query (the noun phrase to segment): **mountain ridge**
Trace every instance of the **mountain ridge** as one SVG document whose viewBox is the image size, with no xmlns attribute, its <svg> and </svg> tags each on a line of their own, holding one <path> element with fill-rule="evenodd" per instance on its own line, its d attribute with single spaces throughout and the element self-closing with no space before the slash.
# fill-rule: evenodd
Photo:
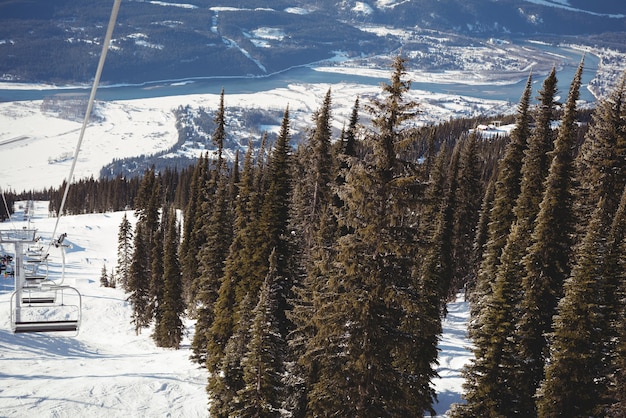
<svg viewBox="0 0 626 418">
<path fill-rule="evenodd" d="M 626 36 L 626 5 L 616 1 L 598 1 L 591 4 L 574 0 L 551 1 L 537 0 L 477 0 L 470 2 L 455 0 L 370 1 L 302 0 L 264 2 L 260 1 L 236 1 L 228 3 L 211 0 L 179 1 L 126 1 L 122 4 L 102 79 L 102 83 L 141 82 L 168 79 L 221 76 L 261 76 L 295 66 L 330 59 L 339 51 L 346 56 L 366 58 L 387 55 L 397 50 L 409 51 L 427 47 L 412 40 L 422 33 L 437 38 L 454 38 L 455 44 L 471 46 L 494 37 L 513 42 L 531 37 L 544 41 L 558 43 L 573 39 L 602 47 L 624 48 Z M 52 2 L 41 0 L 0 0 L 0 81 L 65 83 L 90 81 L 93 75 L 111 5 L 95 0 L 63 0 Z M 363 29 L 372 26 L 388 29 L 384 34 Z"/>
</svg>

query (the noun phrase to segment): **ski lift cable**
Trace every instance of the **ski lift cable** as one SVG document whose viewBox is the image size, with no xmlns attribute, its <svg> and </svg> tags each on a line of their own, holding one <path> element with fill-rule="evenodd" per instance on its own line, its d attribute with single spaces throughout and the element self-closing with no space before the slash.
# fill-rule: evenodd
<svg viewBox="0 0 626 418">
<path fill-rule="evenodd" d="M 60 221 L 62 215 L 69 190 L 70 183 L 73 176 L 76 164 L 85 133 L 86 128 L 88 124 L 93 106 L 102 71 L 108 50 L 121 2 L 121 0 L 114 0 L 114 2 L 109 21 L 95 77 L 92 86 L 88 102 L 86 111 L 76 147 L 74 153 L 62 200 L 57 214 L 57 218 L 52 235 L 53 241 Z M 48 248 L 54 243 L 51 241 Z"/>
</svg>

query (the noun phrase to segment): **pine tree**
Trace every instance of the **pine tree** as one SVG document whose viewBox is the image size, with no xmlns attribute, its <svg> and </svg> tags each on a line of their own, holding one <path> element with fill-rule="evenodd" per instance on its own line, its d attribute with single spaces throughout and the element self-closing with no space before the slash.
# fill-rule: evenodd
<svg viewBox="0 0 626 418">
<path fill-rule="evenodd" d="M 158 229 L 153 233 L 151 245 L 152 245 L 151 252 L 150 287 L 149 294 L 151 315 L 157 324 L 160 322 L 163 313 L 162 308 L 164 289 L 164 237 L 167 226 L 166 209 L 162 208 L 162 219 Z"/>
<path fill-rule="evenodd" d="M 226 175 L 221 175 L 218 179 L 218 186 L 211 218 L 205 227 L 206 231 L 207 243 L 198 251 L 198 261 L 200 265 L 198 269 L 200 276 L 197 281 L 196 292 L 196 324 L 194 338 L 192 343 L 193 359 L 203 365 L 206 360 L 207 336 L 214 319 L 214 306 L 218 296 L 220 281 L 224 273 L 224 265 L 232 239 L 232 213 L 230 209 L 230 196 L 228 196 L 228 187 Z"/>
<path fill-rule="evenodd" d="M 356 156 L 356 147 L 357 137 L 356 139 L 359 110 L 359 98 L 357 97 L 354 103 L 349 121 L 348 128 L 344 131 L 344 135 L 342 137 L 342 153 L 348 156 Z"/>
<path fill-rule="evenodd" d="M 277 259 L 276 263 L 277 275 L 286 281 L 290 279 L 289 267 L 291 256 L 288 228 L 290 217 L 290 202 L 292 190 L 290 132 L 289 110 L 286 108 L 277 140 L 273 147 L 268 167 L 267 188 L 264 194 L 258 220 L 248 232 L 254 240 L 250 249 L 251 256 L 247 261 L 252 269 L 249 274 L 245 275 L 236 285 L 235 292 L 236 301 L 240 302 L 247 292 L 260 289 L 269 267 L 268 262 L 271 252 L 276 251 Z M 283 299 L 290 293 L 291 285 L 286 282 L 281 284 L 284 292 L 280 304 L 283 311 L 287 311 L 287 301 Z M 284 334 L 287 330 L 287 319 L 282 314 L 281 319 L 281 330 Z"/>
<path fill-rule="evenodd" d="M 495 192 L 493 206 L 489 215 L 488 237 L 478 277 L 478 286 L 476 294 L 472 294 L 473 312 L 480 310 L 481 299 L 491 293 L 491 287 L 494 281 L 497 267 L 500 262 L 500 255 L 505 245 L 507 236 L 515 216 L 513 209 L 520 190 L 524 153 L 527 148 L 530 134 L 530 99 L 532 91 L 532 77 L 529 75 L 525 89 L 520 101 L 516 118 L 516 126 L 512 133 L 506 148 L 504 157 L 499 165 L 498 175 L 495 185 Z"/>
<path fill-rule="evenodd" d="M 550 357 L 545 370 L 545 378 L 538 392 L 538 413 L 540 417 L 585 416 L 598 416 L 603 410 L 599 408 L 607 393 L 607 373 L 603 347 L 603 338 L 607 337 L 607 326 L 609 326 L 604 308 L 603 288 L 607 279 L 603 270 L 604 260 L 608 252 L 606 238 L 609 234 L 611 219 L 606 200 L 602 199 L 589 224 L 588 231 L 580 248 L 576 264 L 569 279 L 565 283 L 564 296 L 559 302 L 553 325 L 554 331 L 550 339 Z"/>
<path fill-rule="evenodd" d="M 375 129 L 368 140 L 372 151 L 366 161 L 353 160 L 345 172 L 345 183 L 337 189 L 343 204 L 337 211 L 339 226 L 344 232 L 338 239 L 330 270 L 325 277 L 328 282 L 319 296 L 319 305 L 313 317 L 315 332 L 301 361 L 308 361 L 317 368 L 308 392 L 307 414 L 314 416 L 343 416 L 360 417 L 383 416 L 419 416 L 431 408 L 434 392 L 430 386 L 430 378 L 435 374 L 432 366 L 436 359 L 435 331 L 429 327 L 433 318 L 420 310 L 426 305 L 415 263 L 416 243 L 415 220 L 409 209 L 398 204 L 416 184 L 413 177 L 403 176 L 405 167 L 396 159 L 395 147 L 403 135 L 403 123 L 415 115 L 415 104 L 404 99 L 409 83 L 402 80 L 405 73 L 404 59 L 396 58 L 391 85 L 382 86 L 386 96 L 370 105 Z M 440 319 L 437 312 L 435 323 Z"/>
<path fill-rule="evenodd" d="M 109 279 L 107 274 L 106 265 L 107 264 L 103 264 L 103 267 L 101 271 L 100 282 L 101 287 L 109 287 Z"/>
<path fill-rule="evenodd" d="M 572 194 L 573 158 L 576 136 L 576 105 L 579 95 L 583 65 L 581 61 L 571 85 L 557 137 L 543 197 L 532 236 L 532 243 L 523 261 L 526 273 L 522 280 L 523 297 L 520 304 L 521 314 L 517 329 L 517 337 L 519 341 L 520 361 L 524 369 L 524 377 L 527 381 L 526 390 L 538 387 L 543 375 L 543 370 L 548 354 L 548 345 L 547 336 L 552 330 L 552 318 L 555 313 L 557 303 L 563 293 L 563 283 L 570 273 L 571 267 L 570 263 L 574 225 Z"/>
<path fill-rule="evenodd" d="M 181 319 L 184 313 L 185 306 L 182 291 L 181 269 L 178 256 L 179 236 L 178 224 L 175 211 L 170 208 L 166 218 L 165 234 L 163 244 L 163 286 L 162 299 L 159 304 L 160 315 L 156 318 L 155 327 L 153 338 L 158 346 L 178 349 L 182 339 L 184 327 Z"/>
<path fill-rule="evenodd" d="M 570 415 L 602 415 L 608 408 L 609 376 L 616 374 L 610 366 L 615 348 L 613 342 L 619 339 L 616 324 L 621 306 L 618 298 L 620 270 L 616 257 L 620 252 L 614 241 L 621 242 L 624 233 L 619 226 L 623 208 L 619 207 L 618 188 L 624 189 L 625 182 L 623 161 L 626 149 L 626 123 L 623 119 L 624 111 L 623 103 L 624 85 L 622 84 L 609 98 L 601 102 L 594 114 L 594 125 L 587 135 L 585 144 L 589 144 L 581 155 L 584 174 L 580 176 L 588 188 L 581 194 L 586 201 L 580 207 L 588 207 L 590 200 L 599 199 L 595 210 L 588 224 L 585 236 L 577 252 L 576 263 L 571 276 L 565 284 L 565 294 L 558 304 L 558 313 L 555 317 L 550 360 L 545 370 L 546 375 L 540 391 L 539 412 L 541 416 L 556 416 L 563 413 Z M 617 211 L 614 221 L 612 215 Z"/>
<path fill-rule="evenodd" d="M 242 360 L 246 354 L 249 343 L 255 305 L 248 294 L 240 306 L 239 315 L 240 319 L 235 331 L 226 344 L 222 363 L 216 368 L 216 372 L 210 374 L 207 389 L 211 400 L 210 405 L 210 416 L 216 418 L 226 418 L 233 416 L 239 405 L 237 393 L 244 388 L 244 374 Z"/>
<path fill-rule="evenodd" d="M 150 308 L 150 269 L 147 263 L 149 259 L 149 255 L 148 243 L 145 242 L 144 223 L 137 223 L 135 232 L 134 251 L 129 273 L 128 288 L 129 295 L 128 299 L 133 307 L 132 321 L 135 325 L 135 330 L 138 335 L 141 331 L 141 329 L 147 327 L 152 320 Z"/>
<path fill-rule="evenodd" d="M 607 416 L 613 418 L 620 418 L 626 416 L 626 394 L 623 389 L 626 385 L 626 276 L 624 272 L 626 272 L 626 246 L 625 242 L 626 232 L 626 186 L 622 193 L 620 203 L 611 227 L 611 234 L 609 238 L 610 248 L 606 263 L 606 276 L 609 280 L 606 291 L 607 299 L 608 322 L 612 325 L 612 333 L 604 339 L 611 344 L 606 350 L 610 369 L 608 375 L 610 379 L 608 400 L 611 405 L 608 409 Z"/>
<path fill-rule="evenodd" d="M 476 134 L 472 134 L 463 141 L 457 176 L 454 202 L 456 203 L 452 221 L 453 243 L 452 274 L 449 292 L 446 296 L 450 300 L 460 289 L 465 288 L 473 273 L 473 262 L 475 258 L 473 243 L 476 235 L 476 231 L 483 192 L 481 182 L 481 168 L 478 155 Z"/>
<path fill-rule="evenodd" d="M 117 266 L 116 270 L 117 274 L 117 278 L 123 289 L 128 290 L 128 286 L 130 267 L 132 261 L 133 245 L 133 234 L 132 227 L 125 213 L 121 223 L 119 227 L 118 236 L 117 261 Z"/>
<path fill-rule="evenodd" d="M 577 159 L 578 181 L 580 185 L 577 191 L 577 201 L 579 205 L 579 224 L 583 229 L 587 221 L 585 214 L 591 214 L 601 198 L 610 200 L 606 204 L 615 209 L 618 205 L 622 187 L 626 182 L 626 117 L 626 76 L 608 97 L 600 101 L 593 114 L 593 120 Z"/>
<path fill-rule="evenodd" d="M 226 138 L 225 119 L 224 94 L 224 89 L 222 88 L 220 96 L 220 101 L 219 105 L 218 110 L 214 119 L 214 122 L 216 126 L 211 138 L 213 143 L 217 146 L 217 165 L 218 170 L 221 169 L 223 162 L 223 155 L 224 142 Z"/>
<path fill-rule="evenodd" d="M 259 296 L 259 301 L 253 313 L 254 318 L 250 332 L 251 336 L 248 344 L 246 353 L 242 360 L 244 387 L 238 391 L 235 402 L 236 408 L 234 416 L 253 418 L 258 417 L 277 417 L 281 416 L 280 408 L 283 395 L 282 384 L 282 378 L 284 371 L 285 343 L 280 330 L 280 320 L 277 314 L 280 309 L 280 281 L 277 276 L 277 254 L 273 251 L 270 257 L 270 263 L 269 272 Z"/>
<path fill-rule="evenodd" d="M 204 157 L 199 158 L 194 168 L 191 180 L 190 191 L 190 195 L 184 211 L 184 217 L 180 255 L 183 272 L 185 299 L 190 306 L 192 311 L 194 310 L 193 301 L 195 297 L 194 287 L 195 285 L 195 280 L 198 276 L 198 264 L 196 258 L 198 252 L 204 243 L 203 239 L 195 229 L 196 219 L 200 217 L 203 199 L 203 190 L 208 173 L 208 157 L 205 153 Z"/>
</svg>

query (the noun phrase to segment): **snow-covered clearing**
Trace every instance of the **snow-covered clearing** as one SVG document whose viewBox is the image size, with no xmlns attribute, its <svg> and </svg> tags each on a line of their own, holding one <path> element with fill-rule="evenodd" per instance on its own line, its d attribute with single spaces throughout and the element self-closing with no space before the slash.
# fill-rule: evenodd
<svg viewBox="0 0 626 418">
<path fill-rule="evenodd" d="M 207 416 L 208 399 L 205 389 L 208 373 L 190 361 L 190 339 L 193 334 L 193 321 L 186 320 L 188 334 L 180 350 L 163 349 L 156 347 L 150 337 L 151 329 L 136 336 L 131 320 L 131 308 L 122 290 L 101 287 L 99 282 L 103 266 L 109 271 L 116 263 L 117 232 L 125 212 L 61 217 L 57 233 L 67 233 L 66 243 L 72 244 L 66 252 L 66 284 L 76 288 L 82 294 L 82 322 L 78 335 L 49 334 L 12 334 L 10 323 L 10 297 L 13 287 L 13 279 L 0 278 L 0 413 L 2 417 L 198 417 Z M 434 382 L 440 401 L 436 409 L 441 417 L 452 403 L 460 400 L 461 384 L 460 369 L 469 357 L 465 332 L 468 310 L 465 301 L 449 304 L 449 314 L 444 324 L 445 333 L 442 337 L 439 372 L 441 377 Z M 37 202 L 31 222 L 23 221 L 23 214 L 18 212 L 14 221 L 0 224 L 2 230 L 27 227 L 37 229 L 44 245 L 48 244 L 57 218 L 47 218 L 47 202 Z M 60 251 L 52 247 L 50 254 L 50 277 L 60 277 Z M 14 248 L 5 244 L 0 253 L 12 252 Z M 131 211 L 126 213 L 130 220 L 135 220 Z"/>
</svg>

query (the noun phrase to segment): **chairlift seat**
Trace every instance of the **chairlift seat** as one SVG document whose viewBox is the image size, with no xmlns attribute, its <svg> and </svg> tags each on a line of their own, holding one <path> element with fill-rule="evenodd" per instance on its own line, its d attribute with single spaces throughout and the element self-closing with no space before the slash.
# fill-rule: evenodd
<svg viewBox="0 0 626 418">
<path fill-rule="evenodd" d="M 49 332 L 77 332 L 79 328 L 79 321 L 69 320 L 71 321 L 43 321 L 21 322 L 15 322 L 13 325 L 13 333 L 26 333 Z"/>
<path fill-rule="evenodd" d="M 32 304 L 54 304 L 56 300 L 55 297 L 51 296 L 41 297 L 35 297 L 30 296 L 26 297 L 22 297 L 22 303 L 31 305 Z"/>
</svg>

